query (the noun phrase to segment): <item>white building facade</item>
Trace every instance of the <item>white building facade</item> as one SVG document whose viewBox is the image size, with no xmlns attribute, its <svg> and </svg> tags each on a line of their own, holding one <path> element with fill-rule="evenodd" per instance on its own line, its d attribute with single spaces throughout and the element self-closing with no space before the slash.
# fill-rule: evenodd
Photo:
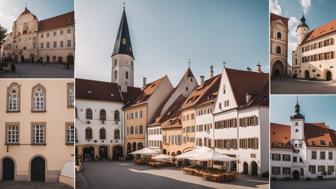
<svg viewBox="0 0 336 189">
<path fill-rule="evenodd" d="M 269 129 L 268 124 L 268 74 L 227 69 L 225 68 L 223 72 L 213 115 L 214 125 L 213 130 L 213 137 L 215 149 L 230 156 L 238 158 L 239 160 L 238 164 L 231 164 L 232 168 L 237 170 L 242 173 L 256 176 L 260 176 L 264 173 L 268 172 L 269 165 L 268 156 L 268 133 Z M 239 91 L 238 87 L 243 87 L 246 93 L 242 94 Z M 232 81 L 239 81 L 240 86 Z"/>
<path fill-rule="evenodd" d="M 112 159 L 117 160 L 122 157 L 123 151 L 122 152 L 123 146 L 123 112 L 122 110 L 123 106 L 122 102 L 105 101 L 91 100 L 81 99 L 77 99 L 76 104 L 76 118 L 77 142 L 78 153 L 82 155 L 84 160 L 85 158 L 106 159 Z"/>
<path fill-rule="evenodd" d="M 335 56 L 336 50 L 336 46 L 335 42 L 336 38 L 336 20 L 332 20 L 332 21 L 321 26 L 315 29 L 311 30 L 305 22 L 304 16 L 302 16 L 301 21 L 296 30 L 297 38 L 297 46 L 294 52 L 293 50 L 292 63 L 292 76 L 297 78 L 301 78 L 313 80 L 319 80 L 336 81 L 336 60 Z"/>
<path fill-rule="evenodd" d="M 336 178 L 335 165 L 336 167 L 336 148 L 334 142 L 336 138 L 335 131 L 331 129 L 324 123 L 305 123 L 305 117 L 300 112 L 300 107 L 297 103 L 295 107 L 295 114 L 291 118 L 290 125 L 286 125 L 271 123 L 271 149 L 270 153 L 271 175 L 271 179 L 313 179 L 332 178 Z"/>
<path fill-rule="evenodd" d="M 12 32 L 8 34 L 2 46 L 1 58 L 5 61 L 9 62 L 13 61 L 21 63 L 27 63 L 25 62 L 36 63 L 36 62 L 43 63 L 56 63 L 65 64 L 69 66 L 74 64 L 75 48 L 75 34 L 74 11 L 39 21 L 37 17 L 26 8 L 25 9 L 14 22 L 12 28 Z"/>
</svg>

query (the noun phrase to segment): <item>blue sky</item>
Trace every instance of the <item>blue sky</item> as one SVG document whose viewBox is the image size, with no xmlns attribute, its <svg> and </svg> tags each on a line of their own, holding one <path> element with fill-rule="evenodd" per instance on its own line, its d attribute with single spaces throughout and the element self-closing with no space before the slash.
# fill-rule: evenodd
<svg viewBox="0 0 336 189">
<path fill-rule="evenodd" d="M 336 0 L 270 0 L 270 11 L 272 12 L 289 18 L 289 54 L 288 52 L 289 58 L 288 60 L 291 65 L 291 52 L 295 49 L 296 45 L 295 29 L 300 22 L 301 16 L 303 12 L 306 18 L 306 22 L 311 30 L 320 26 L 336 18 L 336 13 L 335 9 L 336 5 Z"/>
<path fill-rule="evenodd" d="M 305 116 L 305 122 L 325 122 L 331 127 L 336 129 L 336 115 L 335 111 L 336 103 L 336 96 L 299 96 L 298 98 L 301 109 L 301 113 Z M 296 96 L 287 96 L 271 95 L 271 106 L 270 110 L 271 114 L 271 122 L 279 123 L 288 124 L 290 120 L 290 115 L 294 114 L 294 107 L 296 104 Z"/>
<path fill-rule="evenodd" d="M 0 25 L 4 27 L 9 31 L 11 31 L 13 23 L 17 18 L 23 11 L 25 7 L 25 4 L 27 4 L 27 8 L 34 14 L 36 15 L 39 20 L 45 19 L 51 17 L 56 16 L 60 14 L 74 10 L 74 4 L 73 0 L 56 0 L 58 1 L 52 0 L 0 0 Z"/>
<path fill-rule="evenodd" d="M 126 0 L 126 11 L 135 59 L 135 86 L 141 86 L 143 76 L 148 77 L 147 81 L 152 81 L 167 74 L 174 86 L 180 80 L 188 65 L 188 58 L 191 58 L 191 68 L 197 78 L 201 75 L 209 76 L 209 66 L 214 65 L 215 74 L 221 73 L 223 67 L 222 62 L 226 62 L 228 67 L 242 69 L 249 67 L 254 69 L 259 59 L 265 71 L 268 67 L 268 0 L 255 0 L 251 1 L 241 0 L 213 0 L 209 1 L 199 0 L 140 0 Z M 103 1 L 79 0 L 75 2 L 76 6 L 76 77 L 106 81 L 110 81 L 111 75 L 111 56 L 122 12 L 123 0 Z"/>
</svg>

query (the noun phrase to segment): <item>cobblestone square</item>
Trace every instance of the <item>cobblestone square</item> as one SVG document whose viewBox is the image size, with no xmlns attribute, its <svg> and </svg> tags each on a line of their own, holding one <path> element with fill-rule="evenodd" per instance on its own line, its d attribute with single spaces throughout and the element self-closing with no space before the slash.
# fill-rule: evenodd
<svg viewBox="0 0 336 189">
<path fill-rule="evenodd" d="M 181 168 L 168 168 L 154 169 L 147 166 L 142 166 L 136 165 L 132 162 L 97 161 L 95 162 L 91 162 L 83 163 L 84 171 L 76 174 L 76 189 L 108 189 L 112 188 L 125 189 L 137 189 L 141 188 L 152 189 L 173 189 L 177 188 L 186 189 L 208 189 L 213 188 L 248 189 L 269 189 L 268 179 L 264 179 L 242 175 L 240 174 L 237 181 L 226 183 L 220 183 L 210 182 L 203 180 L 200 177 L 183 174 Z"/>
<path fill-rule="evenodd" d="M 73 78 L 74 76 L 74 70 L 72 65 L 68 70 L 64 65 L 58 64 L 47 64 L 27 63 L 16 63 L 15 66 L 17 71 L 13 72 L 13 71 L 0 72 L 0 78 Z"/>
</svg>

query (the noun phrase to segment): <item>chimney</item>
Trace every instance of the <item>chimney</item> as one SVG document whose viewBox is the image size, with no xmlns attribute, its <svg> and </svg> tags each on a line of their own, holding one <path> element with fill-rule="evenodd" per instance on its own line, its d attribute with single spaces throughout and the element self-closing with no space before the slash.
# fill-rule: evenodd
<svg viewBox="0 0 336 189">
<path fill-rule="evenodd" d="M 146 77 L 143 77 L 143 90 L 145 88 L 147 84 L 146 81 Z"/>
<path fill-rule="evenodd" d="M 258 60 L 258 64 L 256 66 L 256 72 L 258 73 L 262 73 L 261 68 L 260 62 Z"/>
<path fill-rule="evenodd" d="M 200 81 L 201 85 L 204 85 L 204 76 L 200 76 Z"/>
<path fill-rule="evenodd" d="M 252 99 L 252 94 L 251 94 L 247 92 L 246 93 L 246 103 L 249 103 Z"/>
<path fill-rule="evenodd" d="M 211 65 L 210 68 L 210 78 L 213 78 L 214 73 L 213 69 L 213 65 Z"/>
</svg>

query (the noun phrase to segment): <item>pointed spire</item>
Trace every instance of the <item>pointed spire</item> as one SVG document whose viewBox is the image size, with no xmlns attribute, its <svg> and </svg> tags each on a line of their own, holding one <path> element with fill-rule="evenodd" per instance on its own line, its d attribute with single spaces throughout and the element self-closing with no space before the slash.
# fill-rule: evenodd
<svg viewBox="0 0 336 189">
<path fill-rule="evenodd" d="M 125 54 L 130 56 L 133 58 L 134 58 L 133 53 L 129 31 L 126 15 L 125 10 L 125 2 L 124 4 L 122 16 L 119 27 L 117 37 L 115 42 L 114 49 L 112 56 L 118 54 Z"/>
<path fill-rule="evenodd" d="M 298 96 L 297 98 L 297 102 L 295 106 L 295 113 L 300 114 L 300 106 L 298 100 Z"/>
</svg>

